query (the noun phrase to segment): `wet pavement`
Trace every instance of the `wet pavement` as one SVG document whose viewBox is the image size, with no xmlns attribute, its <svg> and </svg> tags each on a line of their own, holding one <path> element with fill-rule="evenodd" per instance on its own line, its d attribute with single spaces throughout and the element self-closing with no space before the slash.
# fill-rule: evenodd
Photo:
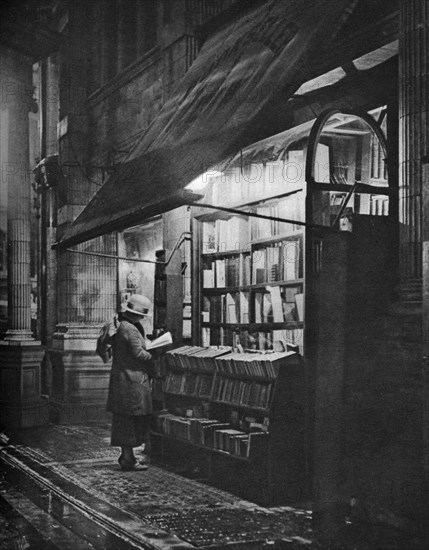
<svg viewBox="0 0 429 550">
<path fill-rule="evenodd" d="M 168 464 L 153 462 L 147 471 L 122 472 L 117 462 L 118 449 L 110 447 L 109 425 L 77 426 L 50 425 L 9 435 L 8 442 L 0 437 L 0 550 L 20 549 L 49 550 L 128 550 L 132 548 L 159 550 L 207 549 L 214 550 L 293 550 L 305 548 L 321 550 L 312 533 L 309 505 L 300 508 L 282 507 L 262 507 L 210 486 L 197 478 L 202 472 L 192 471 L 193 478 L 183 476 L 187 465 L 178 461 Z M 387 550 L 425 548 L 416 541 L 411 545 L 394 531 L 366 528 L 364 535 L 350 526 L 350 539 L 344 547 L 348 550 Z"/>
<path fill-rule="evenodd" d="M 1 487 L 1 495 L 4 508 L 14 509 L 19 521 L 4 513 L 5 528 L 0 539 L 0 548 L 49 548 L 48 543 L 63 550 L 81 548 L 125 548 L 131 541 L 132 547 L 172 549 L 199 548 L 263 549 L 268 548 L 301 548 L 311 544 L 311 517 L 309 511 L 286 507 L 264 508 L 207 485 L 197 480 L 186 478 L 155 463 L 146 471 L 122 472 L 117 463 L 118 449 L 110 448 L 109 426 L 51 426 L 11 434 L 9 443 L 0 454 L 5 469 Z M 84 523 L 96 522 L 99 532 L 97 537 L 91 536 L 91 528 Z M 15 529 L 19 522 L 28 526 L 28 534 L 21 529 Z M 49 517 L 54 518 L 49 526 Z"/>
</svg>

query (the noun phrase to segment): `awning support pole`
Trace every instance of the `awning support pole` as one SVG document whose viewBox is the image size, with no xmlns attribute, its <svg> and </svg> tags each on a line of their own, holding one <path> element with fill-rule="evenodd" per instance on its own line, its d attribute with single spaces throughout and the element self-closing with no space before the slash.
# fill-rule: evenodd
<svg viewBox="0 0 429 550">
<path fill-rule="evenodd" d="M 118 260 L 122 260 L 130 262 L 135 262 L 156 264 L 160 264 L 166 266 L 168 265 L 174 253 L 179 247 L 183 241 L 191 238 L 190 232 L 183 232 L 177 240 L 177 241 L 167 260 L 165 261 L 156 261 L 137 258 L 131 258 L 114 255 L 107 254 L 94 252 L 76 250 L 71 248 L 67 248 L 68 253 L 69 252 L 81 254 L 100 257 Z"/>
<path fill-rule="evenodd" d="M 295 220 L 264 215 L 256 213 L 243 211 L 237 209 L 214 205 L 198 203 L 193 205 L 195 206 L 203 208 L 213 209 L 239 215 L 271 220 L 280 222 L 314 228 L 322 229 L 326 231 L 332 231 L 337 232 L 338 230 L 332 227 Z"/>
<path fill-rule="evenodd" d="M 165 262 L 161 262 L 155 261 L 136 258 L 130 258 L 114 255 L 92 252 L 76 250 L 71 248 L 65 249 L 69 252 L 80 254 L 100 257 L 113 259 L 118 260 L 122 260 L 132 262 L 136 262 L 156 264 L 165 264 Z"/>
</svg>

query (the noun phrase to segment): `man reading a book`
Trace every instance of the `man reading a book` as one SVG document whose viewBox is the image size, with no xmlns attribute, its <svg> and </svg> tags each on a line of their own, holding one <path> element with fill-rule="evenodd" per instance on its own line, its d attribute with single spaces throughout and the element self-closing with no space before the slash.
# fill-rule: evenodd
<svg viewBox="0 0 429 550">
<path fill-rule="evenodd" d="M 110 377 L 107 410 L 113 413 L 111 437 L 111 445 L 121 447 L 122 451 L 118 461 L 122 470 L 138 470 L 147 469 L 147 460 L 140 464 L 134 455 L 134 448 L 145 444 L 145 453 L 150 452 L 150 426 L 152 411 L 152 400 L 150 378 L 152 367 L 152 355 L 147 351 L 144 330 L 140 322 L 144 316 L 150 316 L 151 301 L 143 295 L 133 294 L 121 316 L 121 322 L 114 338 L 112 367 Z"/>
</svg>

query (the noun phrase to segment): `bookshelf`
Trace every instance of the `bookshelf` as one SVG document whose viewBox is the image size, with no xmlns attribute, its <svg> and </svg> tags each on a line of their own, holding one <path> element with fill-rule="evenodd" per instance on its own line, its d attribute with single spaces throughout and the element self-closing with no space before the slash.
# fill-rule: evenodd
<svg viewBox="0 0 429 550">
<path fill-rule="evenodd" d="M 290 482 L 287 471 L 293 471 L 297 479 L 303 479 L 304 450 L 304 368 L 300 356 L 294 352 L 269 352 L 237 353 L 226 347 L 183 346 L 165 354 L 167 373 L 165 385 L 165 410 L 156 415 L 154 439 L 161 454 L 176 457 L 178 452 L 185 452 L 203 464 L 210 482 L 236 493 L 245 498 L 250 498 L 264 504 L 288 501 L 284 483 Z M 298 405 L 301 415 L 291 423 L 285 416 L 285 412 Z M 281 463 L 276 462 L 280 449 L 283 454 Z M 284 449 L 288 438 L 295 443 Z"/>
<path fill-rule="evenodd" d="M 288 345 L 295 345 L 303 354 L 303 328 L 304 324 L 303 307 L 304 283 L 304 232 L 301 226 L 267 219 L 226 214 L 222 212 L 207 213 L 201 209 L 196 212 L 198 244 L 196 277 L 199 281 L 200 315 L 197 325 L 201 346 L 226 345 L 254 350 L 286 350 Z M 262 201 L 244 207 L 248 212 L 275 217 L 302 220 L 304 215 L 302 211 L 303 200 L 302 192 L 295 192 L 289 196 Z"/>
</svg>

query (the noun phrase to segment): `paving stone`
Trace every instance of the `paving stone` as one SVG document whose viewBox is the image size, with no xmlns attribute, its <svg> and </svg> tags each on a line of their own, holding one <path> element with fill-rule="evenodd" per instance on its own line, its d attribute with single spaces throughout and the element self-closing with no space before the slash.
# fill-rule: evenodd
<svg viewBox="0 0 429 550">
<path fill-rule="evenodd" d="M 167 531 L 198 548 L 209 547 L 251 549 L 272 548 L 273 542 L 297 545 L 290 536 L 311 537 L 309 513 L 302 510 L 302 515 L 297 515 L 295 509 L 288 507 L 264 508 L 193 479 L 189 479 L 153 464 L 145 471 L 127 472 L 121 471 L 117 462 L 118 449 L 110 447 L 109 426 L 51 426 L 13 435 L 13 443 L 32 457 L 90 493 L 130 513 L 142 522 L 157 530 Z"/>
</svg>

